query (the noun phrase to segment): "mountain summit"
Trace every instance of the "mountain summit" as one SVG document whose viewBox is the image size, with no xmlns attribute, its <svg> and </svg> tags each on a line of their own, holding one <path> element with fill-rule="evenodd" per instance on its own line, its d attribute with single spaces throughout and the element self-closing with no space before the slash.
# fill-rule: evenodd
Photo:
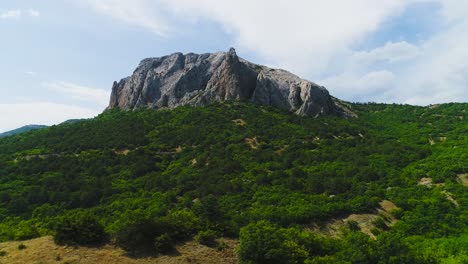
<svg viewBox="0 0 468 264">
<path fill-rule="evenodd" d="M 323 87 L 299 77 L 285 70 L 275 69 L 249 62 L 237 56 L 235 49 L 231 48 L 228 52 L 222 52 L 202 54 L 188 53 L 190 54 L 175 53 L 171 55 L 158 58 L 149 58 L 142 61 L 132 75 L 118 82 L 114 82 L 109 107 L 130 110 L 141 108 L 172 108 L 182 105 L 205 105 L 213 102 L 234 101 L 241 101 L 276 107 L 293 112 L 299 115 L 316 117 L 322 115 L 352 116 L 349 111 Z"/>
</svg>

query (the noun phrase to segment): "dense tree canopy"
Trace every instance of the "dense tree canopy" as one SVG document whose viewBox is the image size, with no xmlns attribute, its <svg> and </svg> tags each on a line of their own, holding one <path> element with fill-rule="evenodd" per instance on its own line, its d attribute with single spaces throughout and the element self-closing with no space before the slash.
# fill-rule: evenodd
<svg viewBox="0 0 468 264">
<path fill-rule="evenodd" d="M 172 110 L 108 111 L 91 120 L 56 126 L 0 139 L 0 240 L 21 240 L 53 233 L 60 243 L 92 244 L 110 239 L 131 253 L 147 252 L 162 253 L 169 252 L 174 244 L 195 237 L 201 241 L 210 241 L 219 236 L 240 237 L 239 255 L 243 263 L 464 263 L 468 258 L 468 193 L 457 177 L 468 172 L 468 104 L 449 104 L 428 107 L 376 104 L 352 104 L 359 118 L 349 119 L 326 117 L 315 119 L 297 116 L 274 109 L 247 104 L 232 103 L 195 107 L 182 107 Z M 399 208 L 394 214 L 399 220 L 392 228 L 376 221 L 376 240 L 360 232 L 351 222 L 344 236 L 339 238 L 323 237 L 310 231 L 309 227 L 334 218 L 342 218 L 354 213 L 373 213 L 383 199 L 392 200 Z M 69 240 L 66 230 L 85 234 L 78 241 Z M 424 177 L 433 179 L 432 186 L 418 185 L 418 181 Z"/>
</svg>

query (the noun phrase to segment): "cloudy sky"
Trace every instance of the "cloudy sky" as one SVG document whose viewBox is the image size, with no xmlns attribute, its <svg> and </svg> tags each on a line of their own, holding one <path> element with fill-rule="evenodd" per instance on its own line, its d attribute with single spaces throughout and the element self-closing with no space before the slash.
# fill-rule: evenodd
<svg viewBox="0 0 468 264">
<path fill-rule="evenodd" d="M 177 51 L 202 53 L 227 50 L 232 46 L 236 47 L 238 54 L 251 61 L 288 70 L 327 87 L 334 96 L 350 101 L 400 103 L 424 105 L 456 101 L 468 101 L 468 0 L 228 0 L 0 0 L 0 132 L 28 124 L 53 124 L 72 118 L 94 117 L 107 106 L 112 82 L 129 75 L 141 59 L 169 54 Z"/>
</svg>

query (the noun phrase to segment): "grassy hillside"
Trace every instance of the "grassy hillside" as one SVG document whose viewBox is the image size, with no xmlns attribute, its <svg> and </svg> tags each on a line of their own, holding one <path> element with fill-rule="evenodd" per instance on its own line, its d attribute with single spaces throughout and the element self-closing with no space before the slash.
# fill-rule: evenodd
<svg viewBox="0 0 468 264">
<path fill-rule="evenodd" d="M 238 254 L 242 263 L 466 263 L 468 259 L 468 193 L 465 185 L 468 169 L 468 104 L 450 104 L 428 107 L 375 104 L 352 105 L 360 117 L 356 119 L 323 118 L 315 119 L 300 117 L 269 108 L 237 103 L 212 105 L 198 108 L 180 107 L 171 111 L 144 110 L 133 112 L 109 111 L 92 120 L 61 125 L 0 139 L 0 241 L 19 240 L 53 234 L 58 243 L 98 244 L 111 241 L 135 256 L 170 252 L 173 245 L 194 238 L 202 243 L 223 248 L 212 240 L 217 237 L 232 237 L 241 239 Z M 325 236 L 317 230 L 337 220 L 343 221 L 335 237 Z M 365 227 L 361 220 L 363 215 L 373 215 L 371 223 Z M 395 205 L 390 213 L 380 208 L 383 203 Z"/>
</svg>

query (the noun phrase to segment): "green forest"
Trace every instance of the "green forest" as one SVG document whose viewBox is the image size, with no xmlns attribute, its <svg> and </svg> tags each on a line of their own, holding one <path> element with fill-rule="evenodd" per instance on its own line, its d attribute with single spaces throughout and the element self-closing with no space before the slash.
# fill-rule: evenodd
<svg viewBox="0 0 468 264">
<path fill-rule="evenodd" d="M 194 239 L 200 243 L 222 249 L 223 245 L 215 241 L 220 237 L 238 238 L 240 242 L 237 252 L 241 263 L 468 263 L 468 195 L 466 183 L 468 175 L 468 103 L 434 105 L 426 107 L 392 104 L 349 104 L 358 118 L 321 117 L 317 118 L 301 117 L 277 109 L 250 104 L 232 102 L 198 107 L 185 106 L 170 110 L 106 111 L 94 119 L 58 125 L 0 139 L 0 241 L 23 240 L 52 234 L 57 244 L 96 246 L 105 243 L 114 243 L 136 257 L 170 253 L 177 244 Z M 325 235 L 314 228 L 325 225 L 335 219 L 344 219 L 353 214 L 376 214 L 369 234 L 364 232 L 357 221 L 347 221 L 336 236 Z M 387 215 L 378 210 L 382 201 L 391 201 L 396 207 Z"/>
</svg>

